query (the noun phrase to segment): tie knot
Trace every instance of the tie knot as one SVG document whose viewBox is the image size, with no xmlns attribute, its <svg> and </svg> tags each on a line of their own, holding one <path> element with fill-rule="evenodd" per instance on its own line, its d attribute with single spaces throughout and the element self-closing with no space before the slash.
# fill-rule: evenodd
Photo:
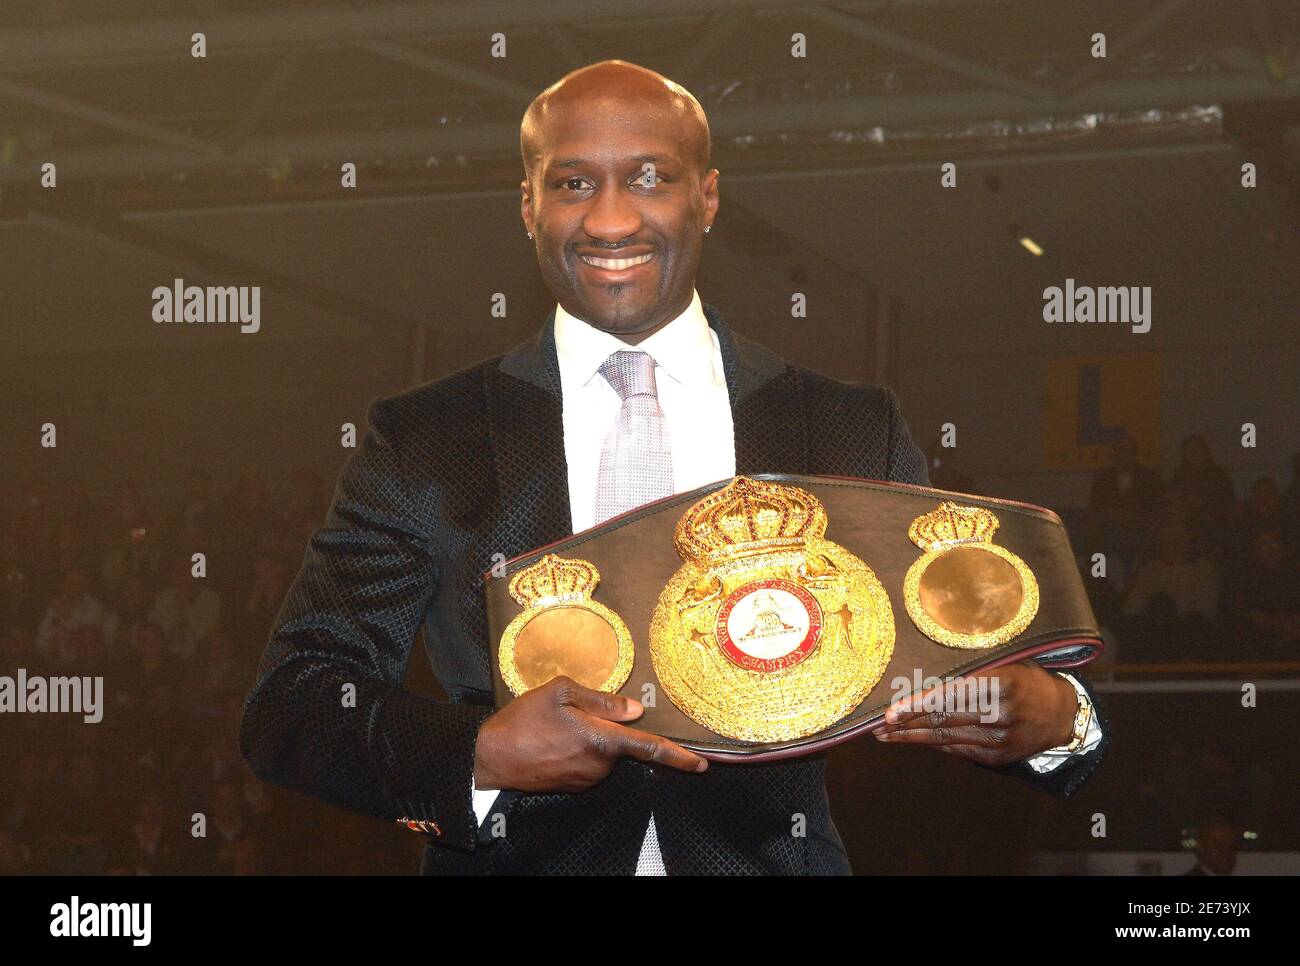
<svg viewBox="0 0 1300 966">
<path fill-rule="evenodd" d="M 600 366 L 599 371 L 622 400 L 637 395 L 646 395 L 657 398 L 657 390 L 654 373 L 655 363 L 654 359 L 649 353 L 642 351 L 616 351 Z"/>
</svg>

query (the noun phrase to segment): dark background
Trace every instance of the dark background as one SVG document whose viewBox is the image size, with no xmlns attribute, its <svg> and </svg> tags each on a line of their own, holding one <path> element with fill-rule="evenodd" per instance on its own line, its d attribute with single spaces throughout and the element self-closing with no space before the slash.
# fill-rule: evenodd
<svg viewBox="0 0 1300 966">
<path fill-rule="evenodd" d="M 856 742 L 832 754 L 833 809 L 858 871 L 1026 871 L 1038 852 L 1175 852 L 1212 813 L 1238 823 L 1246 851 L 1300 853 L 1292 741 L 1300 627 L 1296 469 L 1300 300 L 1300 9 L 1291 3 L 920 0 L 798 5 L 778 2 L 492 3 L 9 0 L 0 10 L 0 562 L 4 577 L 0 672 L 105 674 L 111 705 L 101 726 L 55 716 L 0 717 L 0 871 L 413 871 L 414 835 L 257 784 L 238 761 L 233 731 L 272 617 L 347 457 L 339 427 L 363 424 L 368 401 L 505 351 L 534 331 L 552 305 L 519 217 L 518 121 L 530 98 L 572 68 L 613 56 L 657 69 L 695 92 L 710 117 L 722 201 L 697 288 L 739 331 L 829 375 L 894 387 L 918 444 L 932 448 L 934 485 L 1049 505 L 1066 519 L 1111 645 L 1106 667 L 1090 672 L 1111 709 L 1115 740 L 1104 768 L 1066 805 L 933 752 Z M 179 277 L 188 284 L 262 286 L 262 330 L 152 322 L 152 290 Z M 1043 322 L 1043 289 L 1066 282 L 1152 287 L 1152 330 Z M 1112 443 L 1125 431 L 1147 470 L 1131 488 L 1112 487 Z M 170 571 L 197 546 L 209 557 L 203 591 Z M 193 813 L 222 817 L 220 841 L 189 838 Z M 437 688 L 417 646 L 409 686 Z M 1260 683 L 1259 708 L 1241 708 L 1241 682 Z M 358 165 L 358 187 L 339 187 L 342 163 Z M 58 187 L 40 187 L 40 164 L 57 164 Z M 956 448 L 933 447 L 946 423 L 956 428 Z M 942 163 L 957 164 L 957 188 L 940 186 Z M 206 33 L 207 58 L 189 55 L 193 32 Z M 1107 34 L 1108 57 L 1089 56 L 1095 32 Z M 807 58 L 789 56 L 793 33 L 807 36 Z M 42 424 L 57 425 L 57 448 L 40 446 Z M 807 295 L 807 317 L 790 316 L 793 292 Z M 1096 552 L 1110 563 L 1105 580 L 1087 570 Z M 1094 813 L 1107 815 L 1107 838 L 1090 836 Z M 1257 166 L 1258 187 L 1241 186 L 1245 162 Z M 491 57 L 492 34 L 504 34 L 507 56 Z"/>
</svg>

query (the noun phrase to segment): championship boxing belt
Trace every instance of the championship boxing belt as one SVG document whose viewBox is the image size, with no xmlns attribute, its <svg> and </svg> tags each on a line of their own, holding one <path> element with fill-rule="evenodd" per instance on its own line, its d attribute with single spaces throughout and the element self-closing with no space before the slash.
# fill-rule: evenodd
<svg viewBox="0 0 1300 966">
<path fill-rule="evenodd" d="M 714 760 L 783 758 L 818 751 L 879 725 L 889 704 L 906 693 L 931 691 L 941 680 L 1031 658 L 1048 668 L 1080 667 L 1101 653 L 1102 642 L 1065 529 L 1057 515 L 1042 507 L 904 484 L 849 478 L 767 474 L 731 479 L 643 506 L 574 536 L 513 559 L 484 576 L 496 706 L 563 673 L 590 688 L 624 694 L 643 702 L 645 713 L 629 725 L 667 737 Z"/>
</svg>

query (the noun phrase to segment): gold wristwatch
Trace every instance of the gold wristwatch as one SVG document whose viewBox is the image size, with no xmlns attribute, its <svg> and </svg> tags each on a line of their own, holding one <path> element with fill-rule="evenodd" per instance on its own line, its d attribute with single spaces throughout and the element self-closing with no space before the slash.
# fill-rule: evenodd
<svg viewBox="0 0 1300 966">
<path fill-rule="evenodd" d="M 1083 744 L 1087 735 L 1093 712 L 1092 703 L 1084 690 L 1071 679 L 1067 678 L 1068 682 L 1076 693 L 1078 704 L 1074 718 L 1071 739 L 1065 745 L 1050 750 L 1054 752 L 1075 753 Z"/>
</svg>

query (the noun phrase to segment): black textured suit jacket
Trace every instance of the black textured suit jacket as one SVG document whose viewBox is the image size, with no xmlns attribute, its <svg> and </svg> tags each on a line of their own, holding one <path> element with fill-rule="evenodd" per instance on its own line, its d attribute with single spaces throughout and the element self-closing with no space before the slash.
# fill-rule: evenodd
<svg viewBox="0 0 1300 966">
<path fill-rule="evenodd" d="M 505 824 L 490 819 L 478 830 L 470 793 L 477 729 L 490 712 L 489 654 L 481 576 L 493 563 L 569 535 L 571 528 L 553 311 L 538 334 L 506 355 L 370 405 L 368 434 L 341 474 L 325 526 L 315 532 L 274 627 L 241 723 L 240 748 L 258 778 L 303 791 L 348 809 L 391 820 L 404 816 L 437 823 L 421 870 L 436 873 L 632 873 L 652 810 L 668 873 L 847 873 L 848 861 L 827 807 L 823 756 L 769 764 L 714 764 L 700 776 L 623 760 L 597 787 L 579 794 L 503 794 L 495 807 Z M 892 390 L 841 382 L 790 364 L 729 330 L 715 308 L 703 308 L 719 340 L 733 415 L 737 472 L 842 475 L 927 484 L 924 457 L 911 439 Z M 451 703 L 413 695 L 402 688 L 410 648 L 423 622 L 429 660 Z M 1022 764 L 1006 768 L 1058 794 L 1069 794 L 1095 766 L 1103 748 L 1041 777 Z M 795 814 L 805 815 L 807 835 L 791 835 Z"/>
</svg>

